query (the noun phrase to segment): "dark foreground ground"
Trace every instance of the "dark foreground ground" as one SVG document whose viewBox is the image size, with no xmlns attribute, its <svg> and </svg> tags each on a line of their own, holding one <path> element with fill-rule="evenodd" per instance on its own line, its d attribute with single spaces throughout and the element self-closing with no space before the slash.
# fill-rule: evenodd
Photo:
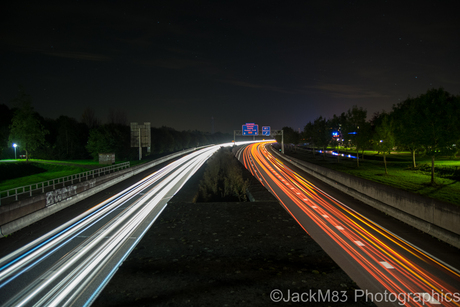
<svg viewBox="0 0 460 307">
<path fill-rule="evenodd" d="M 162 214 L 121 267 L 92 306 L 243 306 L 300 305 L 294 301 L 310 299 L 312 293 L 314 302 L 307 304 L 313 306 L 370 306 L 373 304 L 362 302 L 354 302 L 353 296 L 356 285 L 308 235 L 255 179 L 251 181 L 251 190 L 258 202 L 236 203 L 192 203 L 202 171 L 201 169 L 170 202 Z M 291 303 L 285 302 L 273 303 L 270 294 L 279 299 L 280 292 L 287 301 L 290 292 Z M 319 290 L 324 298 L 320 303 Z M 347 298 L 348 302 L 338 302 Z"/>
</svg>

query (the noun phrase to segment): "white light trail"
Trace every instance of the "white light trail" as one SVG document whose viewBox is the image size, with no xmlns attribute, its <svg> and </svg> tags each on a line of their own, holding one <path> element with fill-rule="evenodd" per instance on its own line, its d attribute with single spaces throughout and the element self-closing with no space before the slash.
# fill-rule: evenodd
<svg viewBox="0 0 460 307">
<path fill-rule="evenodd" d="M 49 264 L 44 270 L 37 273 L 38 278 L 29 281 L 28 285 L 8 299 L 4 306 L 23 306 L 27 305 L 42 306 L 70 306 L 83 297 L 93 300 L 105 285 L 93 285 L 91 292 L 83 295 L 84 291 L 89 291 L 89 286 L 103 270 L 107 270 L 109 263 L 117 257 L 124 259 L 127 255 L 117 255 L 123 248 L 127 248 L 126 254 L 134 248 L 128 244 L 135 244 L 141 239 L 130 240 L 136 231 L 141 237 L 146 231 L 140 227 L 148 227 L 163 210 L 167 202 L 202 165 L 205 161 L 221 147 L 246 144 L 261 141 L 250 141 L 217 145 L 198 150 L 173 162 L 151 175 L 87 211 L 56 229 L 30 243 L 0 260 L 0 290 L 28 272 L 43 264 L 45 260 L 58 251 L 67 248 L 68 243 L 75 239 L 81 240 L 81 233 L 90 230 L 94 231 L 77 246 L 67 252 L 56 262 Z M 106 283 L 111 279 L 102 276 L 102 280 Z M 99 221 L 103 226 L 96 226 Z M 115 261 L 119 266 L 121 261 Z M 110 217 L 109 221 L 102 220 Z M 86 305 L 92 302 L 86 301 Z"/>
</svg>

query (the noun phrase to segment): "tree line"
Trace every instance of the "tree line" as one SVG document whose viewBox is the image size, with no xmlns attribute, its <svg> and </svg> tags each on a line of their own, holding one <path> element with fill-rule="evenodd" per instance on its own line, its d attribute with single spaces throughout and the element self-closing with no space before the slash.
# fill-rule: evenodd
<svg viewBox="0 0 460 307">
<path fill-rule="evenodd" d="M 95 115 L 93 110 L 89 108 L 84 111 L 79 122 L 74 118 L 62 115 L 56 119 L 44 118 L 33 109 L 31 97 L 21 89 L 18 95 L 12 102 L 16 107 L 10 108 L 4 104 L 0 104 L 0 158 L 5 159 L 14 157 L 13 143 L 17 144 L 17 154 L 26 154 L 27 158 L 32 157 L 38 159 L 59 160 L 98 159 L 98 153 L 115 153 L 117 160 L 136 160 L 138 156 L 138 148 L 131 148 L 131 130 L 124 113 L 110 110 L 107 123 L 103 124 Z M 154 157 L 189 148 L 211 144 L 231 141 L 232 136 L 228 134 L 216 133 L 212 134 L 198 131 L 178 131 L 172 128 L 163 126 L 158 128 L 151 127 L 151 144 L 150 155 Z M 143 157 L 147 154 L 145 147 Z"/>
<path fill-rule="evenodd" d="M 321 116 L 305 125 L 303 132 L 299 133 L 288 127 L 283 127 L 285 143 L 309 143 L 310 147 L 322 149 L 324 157 L 326 148 L 332 146 L 336 151 L 343 147 L 355 150 L 357 168 L 359 167 L 360 159 L 364 159 L 364 150 L 375 150 L 383 154 L 385 169 L 387 174 L 386 155 L 390 153 L 396 146 L 399 151 L 410 151 L 412 156 L 412 167 L 417 168 L 416 159 L 417 154 L 426 155 L 431 158 L 431 183 L 435 184 L 434 173 L 435 159 L 440 156 L 448 156 L 453 157 L 458 154 L 460 143 L 460 96 L 455 96 L 440 88 L 430 90 L 416 97 L 409 97 L 401 103 L 395 104 L 390 112 L 381 111 L 375 114 L 367 121 L 367 110 L 355 105 L 347 111 L 328 119 Z M 339 154 L 336 159 L 341 159 Z"/>
</svg>

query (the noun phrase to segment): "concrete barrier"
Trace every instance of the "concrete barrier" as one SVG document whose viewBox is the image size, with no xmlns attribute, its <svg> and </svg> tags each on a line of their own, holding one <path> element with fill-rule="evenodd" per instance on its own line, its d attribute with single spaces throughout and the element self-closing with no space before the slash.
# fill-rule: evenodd
<svg viewBox="0 0 460 307">
<path fill-rule="evenodd" d="M 153 161 L 89 180 L 84 182 L 58 189 L 7 205 L 0 206 L 0 237 L 4 237 L 36 222 L 99 192 L 122 181 L 159 164 L 166 162 L 170 160 L 197 150 L 199 148 L 193 148 L 171 154 Z"/>
<path fill-rule="evenodd" d="M 273 151 L 281 158 L 293 164 L 311 175 L 361 201 L 428 234 L 454 246 L 460 249 L 460 206 L 440 201 L 378 183 L 326 168 L 278 153 L 277 151 Z"/>
</svg>

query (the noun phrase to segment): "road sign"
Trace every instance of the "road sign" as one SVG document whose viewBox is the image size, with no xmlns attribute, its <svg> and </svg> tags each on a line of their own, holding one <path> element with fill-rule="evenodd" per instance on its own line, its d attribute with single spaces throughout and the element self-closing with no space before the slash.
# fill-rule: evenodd
<svg viewBox="0 0 460 307">
<path fill-rule="evenodd" d="M 150 148 L 151 146 L 151 135 L 150 131 L 151 127 L 151 123 L 150 122 L 146 122 L 142 125 L 139 124 L 135 122 L 131 122 L 133 123 L 130 123 L 131 129 L 131 147 L 145 147 Z"/>
<path fill-rule="evenodd" d="M 244 125 L 242 125 L 242 135 L 245 135 L 254 136 L 258 135 L 258 125 L 254 123 L 247 123 Z"/>
<path fill-rule="evenodd" d="M 150 131 L 151 127 L 150 121 L 143 124 L 145 125 L 137 125 L 139 124 L 135 122 L 130 124 L 131 128 L 131 147 L 138 147 L 139 149 L 139 160 L 143 159 L 142 158 L 142 147 L 147 147 L 147 152 L 150 152 L 151 146 L 151 135 Z"/>
<path fill-rule="evenodd" d="M 270 136 L 270 126 L 263 126 L 262 129 L 262 135 L 266 136 Z"/>
</svg>

